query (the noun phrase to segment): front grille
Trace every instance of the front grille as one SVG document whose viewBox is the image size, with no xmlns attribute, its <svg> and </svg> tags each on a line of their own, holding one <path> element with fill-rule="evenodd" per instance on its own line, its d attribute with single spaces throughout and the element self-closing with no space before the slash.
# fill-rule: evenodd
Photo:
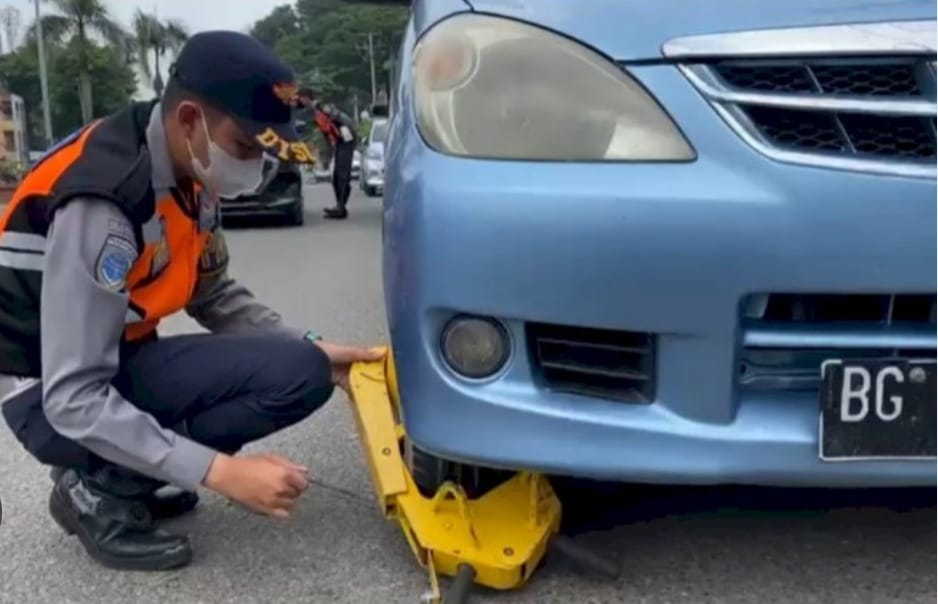
<svg viewBox="0 0 938 604">
<path fill-rule="evenodd" d="M 655 399 L 655 340 L 652 334 L 541 324 L 528 324 L 527 333 L 536 379 L 544 386 L 551 389 L 591 397 L 638 403 L 649 403 Z"/>
<path fill-rule="evenodd" d="M 716 66 L 715 70 L 726 83 L 735 88 L 763 92 L 813 92 L 815 87 L 809 73 L 803 66 L 795 65 L 764 66 L 756 65 L 740 65 L 728 63 Z"/>
<path fill-rule="evenodd" d="M 818 94 L 924 98 L 927 93 L 923 81 L 928 79 L 918 72 L 928 66 L 913 58 L 896 62 L 874 63 L 863 61 L 846 61 L 839 63 L 822 63 L 808 62 L 792 64 L 752 63 L 740 63 L 728 62 L 715 64 L 713 69 L 724 82 L 735 89 L 768 92 L 800 92 Z"/>
<path fill-rule="evenodd" d="M 752 319 L 765 323 L 784 323 L 788 324 L 859 323 L 882 325 L 909 323 L 922 324 L 935 322 L 936 299 L 935 295 L 821 294 L 810 295 L 800 294 L 773 294 L 765 296 L 753 296 L 748 299 L 745 312 Z"/>
<path fill-rule="evenodd" d="M 874 172 L 930 177 L 935 177 L 936 149 L 936 77 L 932 63 L 935 57 L 921 56 L 867 58 L 731 59 L 682 65 L 682 70 L 742 138 L 767 155 L 780 161 Z"/>
<path fill-rule="evenodd" d="M 853 66 L 849 65 L 814 65 L 804 67 L 811 72 L 821 92 L 833 94 L 856 95 L 904 96 L 921 97 L 926 93 L 918 76 L 915 63 L 903 62 L 904 63 L 878 65 L 862 64 Z"/>
<path fill-rule="evenodd" d="M 741 306 L 742 344 L 737 370 L 738 383 L 745 389 L 815 391 L 819 388 L 821 364 L 829 359 L 895 358 L 904 359 L 936 359 L 936 296 L 932 294 L 913 295 L 909 294 L 853 295 L 760 294 L 747 297 Z"/>
<path fill-rule="evenodd" d="M 843 114 L 837 117 L 830 114 L 774 108 L 754 107 L 747 111 L 750 119 L 764 137 L 776 145 L 802 151 L 828 151 L 886 158 L 921 159 L 934 159 L 936 155 L 935 137 L 926 118 L 853 114 Z"/>
<path fill-rule="evenodd" d="M 749 116 L 763 136 L 777 145 L 811 151 L 844 151 L 845 142 L 835 120 L 828 115 L 804 111 L 799 111 L 762 107 L 752 107 L 749 111 Z"/>
<path fill-rule="evenodd" d="M 924 118 L 897 116 L 884 116 L 849 114 L 845 113 L 839 117 L 843 126 L 846 140 L 858 154 L 933 160 L 936 158 L 936 144 L 932 118 Z"/>
<path fill-rule="evenodd" d="M 263 191 L 264 194 L 273 195 L 282 195 L 295 192 L 298 193 L 298 188 L 301 183 L 301 179 L 298 173 L 290 171 L 281 171 L 267 186 Z"/>
</svg>

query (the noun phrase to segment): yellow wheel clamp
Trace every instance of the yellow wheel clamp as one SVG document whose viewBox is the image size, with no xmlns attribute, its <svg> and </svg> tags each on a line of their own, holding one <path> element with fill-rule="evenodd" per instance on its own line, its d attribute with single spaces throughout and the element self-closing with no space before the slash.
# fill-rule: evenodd
<svg viewBox="0 0 938 604">
<path fill-rule="evenodd" d="M 350 377 L 351 394 L 358 430 L 382 514 L 399 525 L 419 563 L 428 571 L 430 589 L 421 599 L 428 604 L 453 604 L 467 601 L 472 584 L 476 584 L 497 590 L 512 590 L 524 586 L 550 547 L 584 565 L 610 576 L 617 576 L 618 568 L 586 551 L 560 535 L 561 504 L 547 478 L 540 474 L 522 471 L 479 498 L 469 499 L 459 484 L 443 483 L 432 498 L 424 497 L 418 489 L 403 459 L 402 448 L 405 433 L 402 425 L 393 357 L 389 352 L 383 361 L 353 365 Z M 451 588 L 443 600 L 439 587 L 438 575 L 454 577 Z"/>
</svg>

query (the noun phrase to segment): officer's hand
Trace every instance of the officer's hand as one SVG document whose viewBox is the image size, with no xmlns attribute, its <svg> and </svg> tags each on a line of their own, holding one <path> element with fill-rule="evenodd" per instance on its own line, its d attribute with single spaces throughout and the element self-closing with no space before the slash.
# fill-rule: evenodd
<svg viewBox="0 0 938 604">
<path fill-rule="evenodd" d="M 279 518 L 288 518 L 295 506 L 296 500 L 309 487 L 309 480 L 306 468 L 293 463 L 285 458 L 274 455 L 248 455 L 235 457 L 217 454 L 205 479 L 205 486 L 248 507 L 255 512 Z"/>
<path fill-rule="evenodd" d="M 358 362 L 374 362 L 383 359 L 386 353 L 385 349 L 355 347 L 322 341 L 315 342 L 326 354 L 331 362 L 332 370 L 332 382 L 347 392 L 349 388 L 349 372 L 352 364 Z"/>
</svg>

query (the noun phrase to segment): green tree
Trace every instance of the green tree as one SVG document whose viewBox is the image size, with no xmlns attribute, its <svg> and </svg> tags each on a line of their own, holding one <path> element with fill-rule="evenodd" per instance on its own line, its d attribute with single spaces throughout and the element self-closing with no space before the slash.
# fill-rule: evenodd
<svg viewBox="0 0 938 604">
<path fill-rule="evenodd" d="M 48 14 L 42 17 L 42 27 L 45 40 L 53 45 L 68 46 L 75 53 L 78 66 L 77 78 L 79 89 L 79 99 L 82 118 L 85 122 L 90 121 L 94 115 L 94 106 L 92 88 L 91 67 L 95 36 L 118 48 L 128 62 L 132 53 L 132 38 L 111 16 L 103 0 L 48 0 L 56 8 L 57 14 Z M 35 40 L 35 23 L 30 29 L 29 37 Z"/>
<path fill-rule="evenodd" d="M 177 53 L 189 37 L 184 25 L 175 20 L 160 21 L 156 16 L 145 13 L 138 9 L 135 14 L 133 22 L 134 39 L 136 47 L 135 52 L 139 67 L 145 79 L 150 82 L 157 96 L 161 95 L 164 87 L 161 73 L 160 60 L 168 52 Z M 154 59 L 152 67 L 150 61 L 151 52 Z"/>
<path fill-rule="evenodd" d="M 136 75 L 126 60 L 124 49 L 92 43 L 85 46 L 85 64 L 91 84 L 95 90 L 93 110 L 94 115 L 105 115 L 113 112 L 124 106 L 136 89 Z M 75 40 L 49 54 L 50 108 L 54 132 L 59 139 L 86 123 L 80 108 L 78 81 L 81 68 L 76 47 L 79 41 Z M 38 55 L 35 39 L 28 41 L 15 52 L 0 57 L 0 84 L 23 97 L 26 108 L 30 141 L 33 148 L 43 148 L 38 142 L 44 140 L 42 124 L 42 99 L 38 73 Z"/>
<path fill-rule="evenodd" d="M 279 40 L 296 34 L 300 30 L 298 17 L 291 5 L 287 4 L 275 7 L 270 14 L 256 22 L 251 29 L 251 35 L 269 47 L 274 48 Z"/>
<path fill-rule="evenodd" d="M 355 100 L 359 100 L 359 108 L 365 108 L 371 99 L 371 75 L 369 62 L 368 41 L 370 33 L 373 43 L 377 87 L 379 91 L 389 79 L 391 60 L 402 38 L 408 14 L 407 7 L 352 4 L 339 0 L 297 0 L 293 8 L 280 6 L 256 23 L 253 30 L 254 35 L 275 49 L 278 54 L 293 67 L 302 83 L 316 86 L 326 98 L 340 105 L 350 113 L 354 111 Z M 290 13 L 296 16 L 296 28 L 289 24 Z"/>
<path fill-rule="evenodd" d="M 85 47 L 85 64 L 80 63 L 77 46 L 78 40 L 70 42 L 73 52 L 68 49 L 56 55 L 54 67 L 57 76 L 55 81 L 50 83 L 50 95 L 55 100 L 52 104 L 52 118 L 55 131 L 61 136 L 70 132 L 87 122 L 80 110 L 79 99 L 79 91 L 74 84 L 82 70 L 86 71 L 89 81 L 95 90 L 92 111 L 93 115 L 98 116 L 108 115 L 126 106 L 137 87 L 137 78 L 132 68 L 126 61 L 126 56 L 123 49 L 105 45 L 89 44 Z"/>
</svg>

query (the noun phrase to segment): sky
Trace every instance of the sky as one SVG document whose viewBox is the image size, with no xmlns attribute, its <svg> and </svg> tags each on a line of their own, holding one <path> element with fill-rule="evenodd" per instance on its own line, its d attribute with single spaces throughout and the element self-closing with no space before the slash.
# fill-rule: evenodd
<svg viewBox="0 0 938 604">
<path fill-rule="evenodd" d="M 205 30 L 220 29 L 247 31 L 255 21 L 265 16 L 277 5 L 289 3 L 289 0 L 105 0 L 114 18 L 129 28 L 137 9 L 156 14 L 159 19 L 177 19 L 186 26 L 190 34 Z M 153 94 L 149 83 L 141 81 L 138 86 L 138 96 L 145 97 Z M 161 70 L 165 80 L 168 61 L 164 60 Z"/>
<path fill-rule="evenodd" d="M 155 11 L 158 17 L 162 19 L 173 18 L 178 19 L 187 25 L 191 33 L 213 29 L 223 29 L 246 30 L 257 20 L 265 16 L 277 5 L 289 3 L 289 0 L 105 0 L 113 16 L 121 22 L 129 26 L 136 10 L 140 9 L 151 13 Z M 5 0 L 0 0 L 1 5 Z"/>
<path fill-rule="evenodd" d="M 179 20 L 186 25 L 190 33 L 214 29 L 229 29 L 245 31 L 257 20 L 265 16 L 277 5 L 291 3 L 291 0 L 103 0 L 108 7 L 113 17 L 127 28 L 131 26 L 134 14 L 137 8 L 151 13 L 155 11 L 158 17 L 162 19 L 174 18 Z M 34 7 L 33 0 L 0 0 L 0 10 L 6 6 L 12 6 L 20 10 L 21 32 L 34 20 Z M 147 84 L 137 93 L 145 96 L 151 92 Z M 42 10 L 50 10 L 44 6 Z M 41 2 L 41 6 L 47 3 Z"/>
</svg>

